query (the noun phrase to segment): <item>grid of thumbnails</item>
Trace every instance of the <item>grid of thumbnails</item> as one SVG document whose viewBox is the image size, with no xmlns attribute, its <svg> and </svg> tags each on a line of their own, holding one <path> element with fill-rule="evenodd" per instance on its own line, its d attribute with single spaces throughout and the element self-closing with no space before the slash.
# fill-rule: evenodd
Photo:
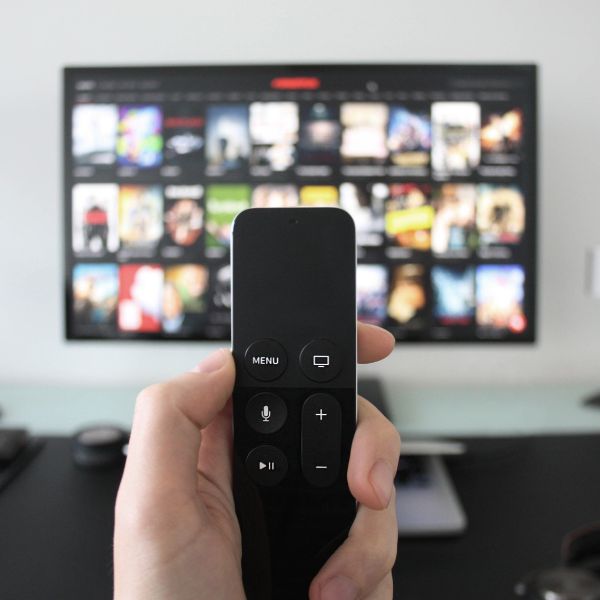
<svg viewBox="0 0 600 600">
<path fill-rule="evenodd" d="M 351 214 L 356 224 L 358 249 L 357 302 L 359 320 L 387 327 L 400 340 L 492 340 L 525 337 L 530 326 L 526 300 L 528 269 L 527 219 L 528 199 L 522 182 L 526 162 L 524 110 L 516 102 L 452 100 L 390 101 L 320 101 L 305 93 L 301 100 L 257 100 L 245 102 L 74 102 L 71 107 L 70 156 L 67 173 L 67 246 L 69 326 L 70 337 L 228 339 L 230 331 L 229 235 L 235 215 L 248 207 L 339 206 Z"/>
</svg>

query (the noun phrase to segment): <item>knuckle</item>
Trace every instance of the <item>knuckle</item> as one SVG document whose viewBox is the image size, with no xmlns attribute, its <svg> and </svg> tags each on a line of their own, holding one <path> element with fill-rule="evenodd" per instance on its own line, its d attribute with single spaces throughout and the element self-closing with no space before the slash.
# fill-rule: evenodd
<svg viewBox="0 0 600 600">
<path fill-rule="evenodd" d="M 390 448 L 392 448 L 395 454 L 399 454 L 400 450 L 401 442 L 400 435 L 398 431 L 394 425 L 387 419 L 382 433 L 383 437 L 386 441 Z"/>
<path fill-rule="evenodd" d="M 394 441 L 394 445 L 396 452 L 399 456 L 400 453 L 402 441 L 401 443 L 401 436 L 397 429 L 394 426 L 394 435 L 393 433 Z"/>
<path fill-rule="evenodd" d="M 136 410 L 151 410 L 164 402 L 167 395 L 166 387 L 164 383 L 156 383 L 148 386 L 139 392 L 136 399 Z"/>
<path fill-rule="evenodd" d="M 363 566 L 365 569 L 364 579 L 369 580 L 378 580 L 390 573 L 396 561 L 397 551 L 397 527 L 395 522 L 386 532 L 391 530 L 390 535 L 383 534 L 370 541 L 364 540 L 361 544 L 361 548 L 359 552 L 364 561 Z"/>
<path fill-rule="evenodd" d="M 141 390 L 138 394 L 136 398 L 136 407 L 141 407 L 139 406 L 145 405 L 153 401 L 153 399 L 156 395 L 156 384 L 148 386 Z"/>
</svg>

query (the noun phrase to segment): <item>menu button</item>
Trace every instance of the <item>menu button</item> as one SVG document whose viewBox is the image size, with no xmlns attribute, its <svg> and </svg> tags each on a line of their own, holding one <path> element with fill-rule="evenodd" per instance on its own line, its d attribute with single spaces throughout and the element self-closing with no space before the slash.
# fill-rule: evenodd
<svg viewBox="0 0 600 600">
<path fill-rule="evenodd" d="M 244 358 L 246 369 L 251 376 L 258 380 L 265 381 L 271 381 L 281 376 L 285 370 L 287 363 L 287 358 L 283 348 L 277 341 L 270 339 L 263 339 L 254 342 L 247 347 Z"/>
<path fill-rule="evenodd" d="M 280 356 L 252 356 L 252 365 L 278 365 L 280 361 Z"/>
</svg>

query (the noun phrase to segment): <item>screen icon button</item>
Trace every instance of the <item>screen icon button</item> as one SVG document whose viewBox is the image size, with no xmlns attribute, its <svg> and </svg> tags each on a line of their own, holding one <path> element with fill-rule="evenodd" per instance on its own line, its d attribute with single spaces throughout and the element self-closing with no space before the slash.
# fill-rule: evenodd
<svg viewBox="0 0 600 600">
<path fill-rule="evenodd" d="M 341 356 L 335 344 L 329 340 L 325 339 L 317 339 L 311 341 L 305 345 L 300 354 L 300 365 L 303 372 L 306 377 L 315 382 L 327 382 L 332 380 L 339 374 L 342 364 Z"/>
<path fill-rule="evenodd" d="M 330 356 L 328 355 L 313 355 L 313 366 L 315 366 L 319 368 L 324 368 L 330 365 Z"/>
</svg>

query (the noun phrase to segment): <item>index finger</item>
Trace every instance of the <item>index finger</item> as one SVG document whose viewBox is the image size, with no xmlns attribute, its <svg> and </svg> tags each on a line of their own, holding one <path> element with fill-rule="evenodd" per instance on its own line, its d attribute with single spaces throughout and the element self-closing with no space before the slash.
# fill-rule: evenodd
<svg viewBox="0 0 600 600">
<path fill-rule="evenodd" d="M 359 322 L 357 325 L 357 341 L 358 363 L 369 363 L 381 360 L 389 355 L 393 350 L 395 343 L 395 339 L 393 335 L 386 330 L 376 326 Z"/>
<path fill-rule="evenodd" d="M 235 378 L 235 368 L 232 356 L 227 350 L 219 350 L 199 365 L 195 372 L 185 373 L 166 382 L 150 386 L 141 392 L 137 400 L 122 485 L 135 487 L 137 496 L 150 497 L 154 493 L 166 493 L 170 490 L 195 493 L 197 464 L 201 438 L 200 430 L 207 426 L 224 408 L 231 394 Z"/>
</svg>

